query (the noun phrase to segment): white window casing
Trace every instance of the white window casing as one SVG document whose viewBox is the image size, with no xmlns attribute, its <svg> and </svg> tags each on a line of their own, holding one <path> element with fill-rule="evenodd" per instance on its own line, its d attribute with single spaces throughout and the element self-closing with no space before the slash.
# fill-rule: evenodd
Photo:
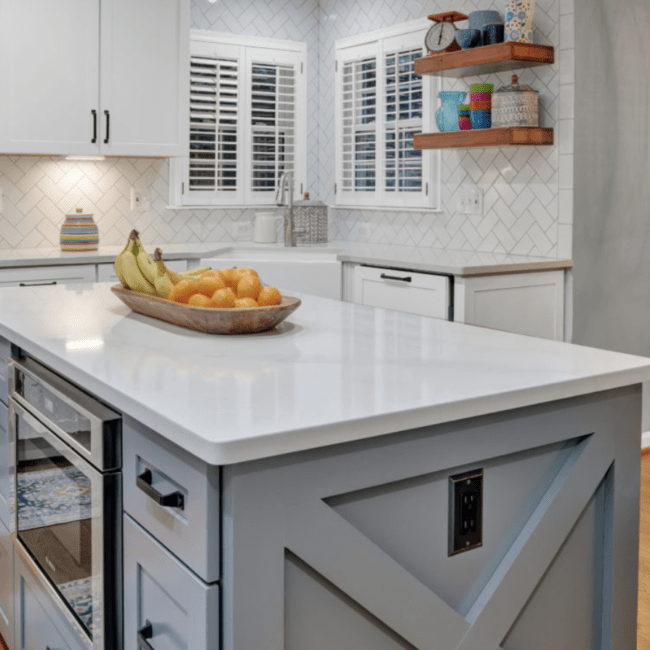
<svg viewBox="0 0 650 650">
<path fill-rule="evenodd" d="M 294 171 L 295 192 L 306 187 L 306 43 L 226 35 L 196 30 L 191 30 L 190 131 L 189 156 L 170 161 L 170 207 L 213 207 L 274 205 L 277 181 L 281 172 Z"/>
<path fill-rule="evenodd" d="M 433 131 L 435 96 L 439 88 L 439 80 L 428 75 L 418 76 L 413 73 L 413 62 L 425 54 L 424 37 L 431 22 L 419 20 L 382 30 L 336 41 L 336 204 L 340 206 L 408 209 L 439 208 L 440 196 L 440 152 L 413 150 L 413 134 Z"/>
</svg>

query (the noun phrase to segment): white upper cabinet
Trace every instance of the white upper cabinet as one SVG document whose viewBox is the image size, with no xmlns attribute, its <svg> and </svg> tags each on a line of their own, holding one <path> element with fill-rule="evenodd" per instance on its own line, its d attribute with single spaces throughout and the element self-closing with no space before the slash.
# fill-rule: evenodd
<svg viewBox="0 0 650 650">
<path fill-rule="evenodd" d="M 187 130 L 179 127 L 189 110 L 189 0 L 46 0 L 0 0 L 0 153 L 33 154 L 88 154 L 176 157 L 187 152 Z"/>
</svg>

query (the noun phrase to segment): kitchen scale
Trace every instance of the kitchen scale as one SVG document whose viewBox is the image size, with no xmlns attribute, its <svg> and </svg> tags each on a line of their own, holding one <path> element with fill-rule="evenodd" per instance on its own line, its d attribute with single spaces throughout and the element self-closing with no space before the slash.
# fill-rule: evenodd
<svg viewBox="0 0 650 650">
<path fill-rule="evenodd" d="M 449 11 L 430 15 L 427 17 L 435 23 L 428 31 L 425 37 L 425 46 L 428 51 L 428 56 L 449 52 L 457 51 L 461 49 L 457 43 L 455 37 L 457 29 L 453 23 L 463 20 L 467 20 L 468 16 L 456 11 Z"/>
</svg>

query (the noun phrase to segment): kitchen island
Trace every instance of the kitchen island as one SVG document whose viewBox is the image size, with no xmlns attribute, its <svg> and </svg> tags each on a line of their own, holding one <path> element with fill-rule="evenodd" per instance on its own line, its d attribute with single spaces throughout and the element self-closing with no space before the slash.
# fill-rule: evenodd
<svg viewBox="0 0 650 650">
<path fill-rule="evenodd" d="M 273 331 L 247 336 L 208 336 L 130 313 L 105 284 L 0 290 L 0 334 L 19 349 L 124 415 L 124 648 L 134 650 L 143 634 L 153 648 L 249 650 L 354 650 L 360 648 L 438 650 L 634 649 L 637 592 L 641 383 L 650 379 L 650 360 L 303 295 L 301 308 Z M 480 542 L 455 553 L 449 477 L 481 475 Z M 157 504 L 135 485 L 144 470 L 160 493 L 176 489 L 185 496 L 185 509 Z"/>
</svg>

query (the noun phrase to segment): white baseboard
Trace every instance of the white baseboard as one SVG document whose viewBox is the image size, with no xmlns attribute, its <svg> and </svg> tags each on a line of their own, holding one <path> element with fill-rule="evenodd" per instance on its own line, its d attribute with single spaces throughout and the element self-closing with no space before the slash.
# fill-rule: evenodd
<svg viewBox="0 0 650 650">
<path fill-rule="evenodd" d="M 650 447 L 650 431 L 645 431 L 647 432 L 642 433 L 641 448 L 645 448 Z"/>
</svg>

